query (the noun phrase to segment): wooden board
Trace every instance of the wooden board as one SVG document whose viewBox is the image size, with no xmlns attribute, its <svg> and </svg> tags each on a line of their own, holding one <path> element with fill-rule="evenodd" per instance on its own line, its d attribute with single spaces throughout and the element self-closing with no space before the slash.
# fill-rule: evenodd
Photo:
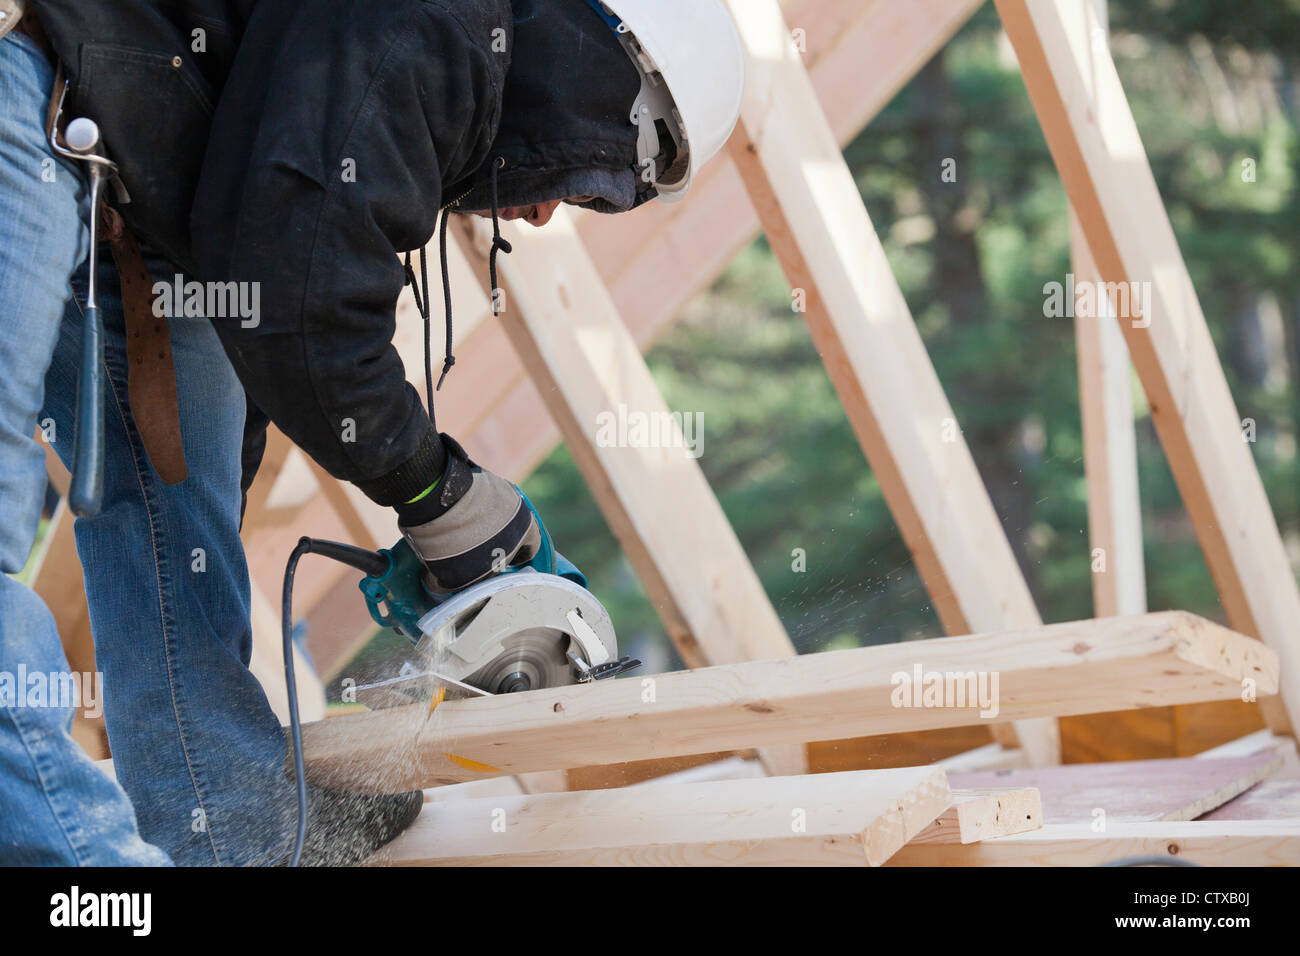
<svg viewBox="0 0 1300 956">
<path fill-rule="evenodd" d="M 947 807 L 951 798 L 943 772 L 930 767 L 831 774 L 715 781 L 426 804 L 415 824 L 369 861 L 392 865 L 799 865 L 880 865 Z"/>
<path fill-rule="evenodd" d="M 66 498 L 61 499 L 51 519 L 32 566 L 30 585 L 51 611 L 59 633 L 69 668 L 73 673 L 96 674 L 94 643 L 81 566 L 76 548 L 74 529 L 75 517 L 69 509 Z M 80 707 L 76 712 L 70 734 L 93 761 L 105 758 L 110 754 L 103 716 L 88 718 Z M 61 476 L 60 484 L 67 479 L 67 472 L 50 451 L 47 455 L 48 471 Z"/>
<path fill-rule="evenodd" d="M 903 706 L 902 679 L 915 674 L 998 675 L 997 719 L 1005 720 L 1237 696 L 1247 674 L 1266 692 L 1274 679 L 1275 658 L 1266 646 L 1182 611 L 1130 618 L 1102 619 L 1018 631 L 885 645 L 453 702 L 431 710 L 424 704 L 330 719 L 304 727 L 307 770 L 314 782 L 338 787 L 395 792 L 501 774 L 802 742 L 817 738 L 987 723 L 979 703 L 948 698 L 948 706 Z"/>
<path fill-rule="evenodd" d="M 865 769 L 878 769 L 933 764 L 942 759 L 980 747 L 989 740 L 989 727 L 976 725 L 921 731 L 913 731 L 865 737 L 812 742 L 808 746 L 810 771 L 815 772 L 830 772 Z"/>
<path fill-rule="evenodd" d="M 1300 820 L 1300 779 L 1288 779 L 1266 780 L 1254 786 L 1241 795 L 1212 810 L 1197 819 L 1211 821 L 1285 820 Z"/>
<path fill-rule="evenodd" d="M 633 784 L 633 786 L 672 785 L 731 779 L 745 779 L 766 776 L 766 772 L 761 762 L 756 759 L 742 757 L 737 755 L 676 772 L 655 777 Z"/>
<path fill-rule="evenodd" d="M 954 788 L 1035 787 L 1042 795 L 1044 824 L 1092 824 L 1095 819 L 1105 822 L 1176 821 L 1192 820 L 1234 798 L 1281 767 L 1282 761 L 1280 754 L 1266 753 L 1244 757 L 1208 760 L 1186 758 L 1162 760 L 1120 762 L 1017 770 L 951 774 Z"/>
<path fill-rule="evenodd" d="M 953 804 L 911 841 L 925 843 L 952 843 L 967 844 L 1029 831 L 1041 828 L 1043 819 L 1041 798 L 1038 790 L 1033 788 L 979 790 L 963 789 L 953 791 Z"/>
<path fill-rule="evenodd" d="M 1088 509 L 1094 615 L 1099 617 L 1145 613 L 1147 606 L 1131 374 L 1128 352 L 1109 301 L 1102 295 L 1094 310 L 1076 309 L 1074 317 Z M 1096 282 L 1100 277 L 1073 209 L 1070 213 L 1071 266 L 1077 282 Z M 1102 44 L 1107 36 L 1107 0 L 1087 0 L 1095 13 L 1094 30 L 1083 42 Z M 1067 21 L 1075 31 L 1087 29 L 1086 17 L 1078 16 Z M 1092 74 L 1085 73 L 1083 78 L 1091 89 Z"/>
<path fill-rule="evenodd" d="M 887 865 L 910 866 L 1094 866 L 1143 858 L 1159 858 L 1183 861 L 1206 866 L 1300 866 L 1300 820 L 1281 821 L 1117 822 L 1098 834 L 1085 824 L 1049 824 L 1036 831 L 967 845 L 910 843 L 894 856 Z"/>
<path fill-rule="evenodd" d="M 996 743 L 993 743 L 934 762 L 950 774 L 954 773 L 1016 769 L 1024 768 L 1028 765 L 1022 752 L 1014 749 L 1009 750 Z"/>
<path fill-rule="evenodd" d="M 1026 583 L 887 258 L 775 0 L 728 0 L 746 55 L 747 80 L 739 126 L 728 147 L 792 289 L 806 293 L 804 320 L 947 634 L 1035 626 L 1041 621 Z M 1059 763 L 1061 749 L 1054 721 L 1017 728 L 1022 748 L 1035 765 Z"/>
<path fill-rule="evenodd" d="M 1275 730 L 1283 731 L 1300 720 L 1300 590 L 1248 442 L 1243 441 L 1241 421 L 1111 56 L 1103 44 L 1091 43 L 1090 4 L 1061 4 L 1051 0 L 995 0 L 1043 131 L 1102 280 L 1113 284 L 1112 301 L 1134 281 L 1145 299 L 1142 309 L 1117 309 L 1132 360 L 1147 396 L 1150 411 L 1229 620 L 1237 631 L 1264 639 L 1280 656 L 1286 709 L 1265 709 Z M 1083 30 L 1070 22 L 1084 17 Z"/>
</svg>

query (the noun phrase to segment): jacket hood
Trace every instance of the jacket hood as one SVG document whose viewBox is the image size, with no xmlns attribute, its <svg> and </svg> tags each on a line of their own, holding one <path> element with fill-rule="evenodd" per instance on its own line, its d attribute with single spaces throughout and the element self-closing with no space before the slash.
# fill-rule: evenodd
<svg viewBox="0 0 1300 956">
<path fill-rule="evenodd" d="M 635 171 L 637 131 L 629 116 L 641 85 L 639 72 L 615 35 L 586 0 L 511 0 L 514 19 L 513 46 L 503 94 L 500 124 L 486 162 L 470 175 L 444 190 L 445 200 L 459 199 L 459 210 L 474 211 L 492 208 L 491 173 L 493 164 L 505 160 L 497 173 L 498 207 L 524 206 L 577 195 L 598 197 L 586 206 L 604 212 L 628 211 L 654 195 L 652 187 L 638 192 L 639 179 Z"/>
</svg>

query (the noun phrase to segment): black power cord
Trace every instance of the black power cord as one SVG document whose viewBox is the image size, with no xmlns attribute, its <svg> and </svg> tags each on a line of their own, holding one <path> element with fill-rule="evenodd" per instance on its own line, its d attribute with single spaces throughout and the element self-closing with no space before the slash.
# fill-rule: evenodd
<svg viewBox="0 0 1300 956">
<path fill-rule="evenodd" d="M 350 566 L 368 575 L 380 577 L 389 571 L 389 559 L 382 554 L 346 544 L 302 537 L 290 555 L 286 565 L 282 595 L 282 630 L 284 665 L 289 710 L 298 806 L 298 821 L 294 848 L 290 865 L 294 867 L 299 866 L 307 829 L 307 796 L 300 721 L 293 655 L 292 628 L 292 593 L 297 564 L 302 556 L 309 553 L 318 554 Z"/>
</svg>

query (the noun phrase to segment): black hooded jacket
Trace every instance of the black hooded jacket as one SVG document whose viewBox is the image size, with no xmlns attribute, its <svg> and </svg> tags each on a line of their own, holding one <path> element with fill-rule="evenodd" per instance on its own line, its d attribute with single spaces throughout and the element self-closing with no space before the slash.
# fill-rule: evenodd
<svg viewBox="0 0 1300 956">
<path fill-rule="evenodd" d="M 396 303 L 404 282 L 398 252 L 423 247 L 433 235 L 440 207 L 461 196 L 461 209 L 486 209 L 489 162 L 503 158 L 498 184 L 501 206 L 529 204 L 576 194 L 598 194 L 603 211 L 626 209 L 645 201 L 634 172 L 636 134 L 628 115 L 639 86 L 638 72 L 604 22 L 585 0 L 36 0 L 40 17 L 71 76 L 73 109 L 97 119 L 133 199 L 122 211 L 134 230 L 183 269 L 207 280 L 259 282 L 260 313 L 254 327 L 236 318 L 212 320 L 252 402 L 335 477 L 353 482 L 381 505 L 400 507 L 441 477 L 446 454 L 392 344 Z M 192 50 L 201 28 L 207 53 Z"/>
</svg>

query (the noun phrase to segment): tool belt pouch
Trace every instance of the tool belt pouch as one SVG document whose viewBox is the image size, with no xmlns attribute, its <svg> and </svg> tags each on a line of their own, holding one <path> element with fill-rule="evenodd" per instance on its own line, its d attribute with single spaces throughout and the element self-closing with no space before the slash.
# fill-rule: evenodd
<svg viewBox="0 0 1300 956">
<path fill-rule="evenodd" d="M 144 262 L 137 242 L 115 209 L 105 203 L 100 210 L 104 236 L 109 243 L 119 276 L 124 311 L 128 375 L 128 401 L 142 444 L 153 467 L 165 484 L 174 485 L 186 480 L 187 468 L 180 426 L 177 387 L 167 319 L 153 314 L 153 280 Z"/>
<path fill-rule="evenodd" d="M 109 245 L 119 275 L 123 307 L 128 367 L 128 403 L 143 447 L 154 469 L 166 485 L 174 485 L 184 481 L 188 474 L 180 426 L 177 387 L 167 319 L 153 315 L 153 282 L 137 242 L 119 213 L 104 200 L 94 214 L 99 215 L 100 235 Z M 46 126 L 48 136 L 62 138 L 62 129 L 56 129 L 67 83 L 60 63 L 57 67 Z M 16 0 L 0 0 L 0 10 L 4 4 Z"/>
</svg>

